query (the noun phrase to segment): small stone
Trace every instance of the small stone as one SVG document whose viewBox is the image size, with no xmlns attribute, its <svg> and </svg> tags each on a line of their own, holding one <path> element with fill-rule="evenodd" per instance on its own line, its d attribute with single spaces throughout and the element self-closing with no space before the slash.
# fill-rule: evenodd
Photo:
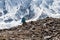
<svg viewBox="0 0 60 40">
<path fill-rule="evenodd" d="M 37 28 L 32 28 L 32 30 L 35 30 Z"/>
<path fill-rule="evenodd" d="M 45 36 L 44 39 L 50 38 L 52 36 Z"/>
</svg>

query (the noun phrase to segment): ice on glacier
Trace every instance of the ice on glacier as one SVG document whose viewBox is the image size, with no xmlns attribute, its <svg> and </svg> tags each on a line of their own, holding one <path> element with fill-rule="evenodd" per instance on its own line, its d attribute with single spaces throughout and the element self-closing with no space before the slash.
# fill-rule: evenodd
<svg viewBox="0 0 60 40">
<path fill-rule="evenodd" d="M 41 16 L 37 19 L 43 19 L 49 16 L 47 14 L 42 12 Z"/>
<path fill-rule="evenodd" d="M 2 12 L 0 12 L 0 16 L 2 16 Z"/>
<path fill-rule="evenodd" d="M 48 5 L 52 5 L 54 1 L 55 0 L 45 0 Z"/>
<path fill-rule="evenodd" d="M 7 14 L 8 11 L 7 10 L 3 10 L 4 15 Z"/>
<path fill-rule="evenodd" d="M 9 24 L 12 20 L 13 22 L 13 19 L 9 18 L 3 21 L 6 23 L 8 23 L 9 21 Z"/>
<path fill-rule="evenodd" d="M 39 19 L 43 19 L 47 17 L 60 18 L 60 0 L 0 0 L 0 29 L 3 29 L 8 28 L 6 29 L 17 26 L 23 23 L 21 22 L 22 18 L 26 18 L 26 22 L 33 21 L 35 21 Z"/>
</svg>

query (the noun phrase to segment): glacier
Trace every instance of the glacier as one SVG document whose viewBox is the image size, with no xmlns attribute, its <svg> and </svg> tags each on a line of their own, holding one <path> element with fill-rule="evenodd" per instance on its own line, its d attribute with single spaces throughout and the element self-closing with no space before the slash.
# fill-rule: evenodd
<svg viewBox="0 0 60 40">
<path fill-rule="evenodd" d="M 60 18 L 60 0 L 0 0 L 0 29 L 7 29 L 18 26 L 18 25 L 22 25 L 22 22 L 21 21 L 23 17 L 26 18 L 26 22 L 35 21 L 39 19 L 43 19 L 47 17 L 58 18 Z"/>
</svg>

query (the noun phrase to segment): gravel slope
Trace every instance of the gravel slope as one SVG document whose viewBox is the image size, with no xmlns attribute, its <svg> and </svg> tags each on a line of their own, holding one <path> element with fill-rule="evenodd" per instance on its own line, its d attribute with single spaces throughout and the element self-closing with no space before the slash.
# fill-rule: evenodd
<svg viewBox="0 0 60 40">
<path fill-rule="evenodd" d="M 35 21 L 34 22 L 32 21 L 23 25 L 13 28 L 9 29 L 0 30 L 0 40 L 60 40 L 60 19 L 52 18 L 48 18 L 47 16 L 47 18 Z"/>
</svg>

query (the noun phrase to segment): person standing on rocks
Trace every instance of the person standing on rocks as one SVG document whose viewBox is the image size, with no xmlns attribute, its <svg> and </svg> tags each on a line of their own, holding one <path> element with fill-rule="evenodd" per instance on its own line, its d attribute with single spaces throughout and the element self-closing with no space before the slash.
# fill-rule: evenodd
<svg viewBox="0 0 60 40">
<path fill-rule="evenodd" d="M 24 16 L 22 19 L 23 27 L 26 23 L 26 20 Z"/>
</svg>

